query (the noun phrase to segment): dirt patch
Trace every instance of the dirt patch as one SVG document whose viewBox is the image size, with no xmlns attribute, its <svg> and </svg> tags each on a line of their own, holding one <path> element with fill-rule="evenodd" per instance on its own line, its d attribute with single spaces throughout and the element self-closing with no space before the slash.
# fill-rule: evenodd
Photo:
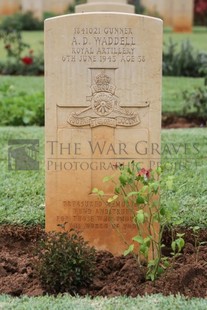
<svg viewBox="0 0 207 310">
<path fill-rule="evenodd" d="M 135 260 L 132 256 L 124 257 L 114 257 L 110 252 L 97 251 L 96 262 L 97 271 L 92 283 L 88 288 L 80 288 L 78 292 L 73 292 L 81 295 L 100 296 L 116 296 L 125 295 L 134 297 L 140 295 L 155 293 L 161 293 L 166 295 L 179 293 L 189 297 L 198 297 L 207 298 L 207 245 L 203 245 L 199 249 L 194 247 L 194 238 L 191 231 L 186 229 L 182 231 L 186 233 L 186 245 L 182 254 L 154 284 L 145 280 L 146 267 L 139 268 Z M 41 227 L 25 228 L 14 226 L 0 226 L 0 294 L 9 294 L 13 296 L 19 296 L 25 294 L 29 296 L 39 296 L 46 294 L 34 272 L 33 259 L 33 251 L 36 247 L 38 241 L 44 233 Z M 166 256 L 169 252 L 171 240 L 170 234 L 166 231 L 164 235 L 164 242 L 166 246 L 164 250 Z M 207 241 L 207 230 L 202 230 L 199 235 L 199 240 Z"/>
<path fill-rule="evenodd" d="M 173 128 L 189 128 L 202 127 L 206 127 L 207 125 L 207 120 L 203 118 L 191 117 L 181 117 L 174 115 L 169 115 L 166 114 L 162 115 L 162 128 L 170 129 Z"/>
</svg>

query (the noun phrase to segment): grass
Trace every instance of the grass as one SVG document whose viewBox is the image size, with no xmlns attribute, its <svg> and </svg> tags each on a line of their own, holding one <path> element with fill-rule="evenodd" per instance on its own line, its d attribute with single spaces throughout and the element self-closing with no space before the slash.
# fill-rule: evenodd
<svg viewBox="0 0 207 310">
<path fill-rule="evenodd" d="M 162 203 L 172 209 L 176 204 L 178 207 L 178 211 L 176 215 L 177 219 L 182 218 L 184 226 L 193 226 L 197 225 L 203 227 L 207 227 L 206 200 L 207 202 L 207 181 L 206 177 L 207 165 L 207 129 L 195 129 L 188 129 L 186 130 L 182 129 L 162 130 L 162 163 L 168 163 L 168 168 L 166 174 L 174 176 L 174 186 L 172 192 L 167 196 L 163 195 Z"/>
<path fill-rule="evenodd" d="M 0 162 L 1 171 L 0 180 L 1 185 L 0 194 L 0 224 L 9 223 L 13 223 L 29 225 L 38 224 L 44 225 L 44 140 L 43 142 L 44 129 L 36 127 L 1 127 L 0 132 L 1 159 Z M 207 215 L 206 211 L 207 191 L 207 181 L 206 177 L 207 165 L 207 138 L 207 129 L 201 129 L 179 130 L 163 130 L 162 135 L 162 158 L 163 163 L 169 163 L 170 167 L 166 171 L 166 175 L 174 175 L 174 187 L 170 194 L 162 196 L 162 204 L 171 207 L 178 205 L 178 211 L 175 216 L 178 220 L 181 216 L 183 220 L 183 225 L 189 226 L 196 225 L 207 227 Z M 8 139 L 40 139 L 40 150 L 39 154 L 40 166 L 40 171 L 16 171 L 8 170 Z"/>
<path fill-rule="evenodd" d="M 192 46 L 195 47 L 196 50 L 200 51 L 207 52 L 207 39 L 206 41 L 207 33 L 207 27 L 194 27 L 192 33 L 175 33 L 171 31 L 173 30 L 169 28 L 165 28 L 164 31 L 164 43 L 165 41 L 167 43 L 171 37 L 173 41 L 178 43 L 180 44 L 183 40 L 187 40 L 191 41 Z"/>
<path fill-rule="evenodd" d="M 32 94 L 44 91 L 44 78 L 42 75 L 41 77 L 35 76 L 26 76 L 28 77 L 22 76 L 1 76 L 0 74 L 0 84 L 7 83 L 14 86 L 19 92 L 25 92 L 29 94 Z"/>
<path fill-rule="evenodd" d="M 31 49 L 33 49 L 34 53 L 34 54 L 38 55 L 39 52 L 43 50 L 44 36 L 43 31 L 24 31 L 23 30 L 22 35 L 23 42 L 29 44 Z M 6 60 L 6 52 L 4 48 L 4 45 L 1 39 L 0 41 L 0 57 L 1 61 L 4 60 Z M 25 51 L 25 57 L 27 54 L 27 48 Z"/>
<path fill-rule="evenodd" d="M 181 115 L 183 114 L 183 110 L 184 102 L 182 96 L 183 91 L 187 90 L 191 91 L 196 88 L 204 85 L 204 78 L 195 78 L 175 77 L 163 77 L 163 81 L 162 102 L 162 113 L 172 113 L 176 114 Z"/>
<path fill-rule="evenodd" d="M 43 150 L 43 128 L 34 127 L 20 128 L 16 128 L 2 127 L 0 131 L 0 143 L 1 147 L 0 166 L 1 171 L 0 180 L 1 185 L 0 192 L 0 223 L 15 223 L 19 224 L 21 223 L 33 225 L 39 223 L 43 225 L 44 223 L 44 173 Z M 12 139 L 39 139 L 41 153 L 39 155 L 40 167 L 40 171 L 14 171 L 8 170 L 8 141 Z"/>
<path fill-rule="evenodd" d="M 25 296 L 20 298 L 13 298 L 6 295 L 0 296 L 0 309 L 9 310 L 48 310 L 59 310 L 57 309 L 66 310 L 125 310 L 127 309 L 134 310 L 138 309 L 153 310 L 167 309 L 172 310 L 189 310 L 187 309 L 196 310 L 202 310 L 207 308 L 207 301 L 204 299 L 200 299 L 196 298 L 188 299 L 179 295 L 175 296 L 169 296 L 165 297 L 159 294 L 157 295 L 153 295 L 133 298 L 125 297 L 107 298 L 99 297 L 92 299 L 88 298 L 90 297 L 82 298 L 72 297 L 68 295 L 53 297 L 54 296 L 34 297 L 30 298 Z"/>
</svg>

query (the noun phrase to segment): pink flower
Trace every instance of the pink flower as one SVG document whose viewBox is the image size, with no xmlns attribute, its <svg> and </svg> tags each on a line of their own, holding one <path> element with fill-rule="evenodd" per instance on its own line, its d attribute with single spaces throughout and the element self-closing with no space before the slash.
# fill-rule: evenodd
<svg viewBox="0 0 207 310">
<path fill-rule="evenodd" d="M 147 169 L 143 168 L 138 172 L 138 176 L 140 176 L 144 177 L 145 181 L 146 180 L 150 178 L 150 169 Z"/>
<path fill-rule="evenodd" d="M 30 56 L 26 56 L 22 58 L 21 57 L 22 62 L 26 65 L 29 65 L 33 63 L 33 58 L 29 57 Z"/>
</svg>

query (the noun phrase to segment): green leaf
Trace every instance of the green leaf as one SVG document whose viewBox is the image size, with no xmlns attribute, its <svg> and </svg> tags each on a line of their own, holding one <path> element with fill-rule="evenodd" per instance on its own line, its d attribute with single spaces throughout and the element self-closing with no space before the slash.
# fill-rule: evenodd
<svg viewBox="0 0 207 310">
<path fill-rule="evenodd" d="M 120 187 L 116 186 L 118 187 L 115 187 L 115 193 L 118 194 L 119 194 L 121 190 Z"/>
<path fill-rule="evenodd" d="M 183 238 L 179 238 L 178 241 L 179 251 L 181 251 L 185 244 L 185 242 Z"/>
<path fill-rule="evenodd" d="M 142 244 L 139 249 L 140 253 L 142 253 L 145 257 L 146 258 L 147 258 L 149 249 L 149 247 L 144 244 Z"/>
<path fill-rule="evenodd" d="M 157 194 L 159 187 L 159 183 L 157 182 L 155 182 L 151 184 L 151 188 L 155 194 L 156 192 Z"/>
<path fill-rule="evenodd" d="M 150 247 L 151 239 L 149 236 L 144 239 L 144 244 L 148 247 Z"/>
<path fill-rule="evenodd" d="M 114 195 L 114 196 L 108 199 L 108 203 L 112 203 L 114 201 L 118 198 L 118 195 Z"/>
<path fill-rule="evenodd" d="M 138 242 L 139 244 L 143 244 L 144 240 L 143 237 L 142 237 L 139 235 L 138 235 L 134 237 L 133 236 L 132 240 Z"/>
<path fill-rule="evenodd" d="M 173 223 L 176 227 L 177 226 L 183 223 L 183 221 L 184 220 L 181 219 L 173 221 Z"/>
<path fill-rule="evenodd" d="M 139 195 L 139 192 L 131 192 L 126 196 L 128 197 L 132 197 L 130 196 L 137 195 L 135 196 Z"/>
<path fill-rule="evenodd" d="M 186 234 L 184 233 L 178 233 L 176 234 L 178 238 L 179 236 L 179 238 L 184 236 Z"/>
<path fill-rule="evenodd" d="M 136 200 L 136 203 L 139 204 L 144 204 L 145 203 L 145 199 L 141 196 L 139 195 Z"/>
<path fill-rule="evenodd" d="M 125 250 L 123 255 L 126 256 L 132 252 L 133 252 L 134 248 L 134 245 L 132 244 L 127 248 L 129 249 Z"/>
<path fill-rule="evenodd" d="M 128 179 L 126 175 L 122 174 L 119 178 L 119 180 L 122 186 L 125 186 L 127 183 Z"/>
<path fill-rule="evenodd" d="M 136 217 L 136 221 L 139 225 L 140 224 L 144 223 L 145 219 L 144 213 L 143 210 L 139 210 L 137 213 Z"/>
<path fill-rule="evenodd" d="M 160 215 L 164 216 L 166 212 L 165 213 L 165 208 L 163 207 L 161 207 L 159 211 L 160 211 Z"/>
<path fill-rule="evenodd" d="M 159 265 L 157 272 L 157 276 L 160 275 L 164 272 L 164 268 L 163 268 L 160 266 Z"/>
<path fill-rule="evenodd" d="M 103 179 L 103 183 L 110 181 L 113 177 L 114 176 L 105 176 Z"/>
<path fill-rule="evenodd" d="M 97 188 L 93 188 L 92 191 L 92 193 L 98 193 L 99 190 Z"/>
<path fill-rule="evenodd" d="M 160 166 L 157 168 L 157 172 L 159 176 L 162 172 L 162 168 Z"/>
<path fill-rule="evenodd" d="M 144 192 L 148 191 L 149 187 L 150 186 L 146 185 L 142 187 L 140 191 L 142 193 L 146 193 Z"/>
<path fill-rule="evenodd" d="M 104 194 L 104 192 L 103 191 L 96 188 L 93 188 L 92 191 L 92 193 L 96 194 L 100 196 L 103 196 Z"/>
<path fill-rule="evenodd" d="M 173 251 L 174 253 L 176 249 L 176 242 L 174 240 L 171 244 L 171 247 Z"/>
</svg>

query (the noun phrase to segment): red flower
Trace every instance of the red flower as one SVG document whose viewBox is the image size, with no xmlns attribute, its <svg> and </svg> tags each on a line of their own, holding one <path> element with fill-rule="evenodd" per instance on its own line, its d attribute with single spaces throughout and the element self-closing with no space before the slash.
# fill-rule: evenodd
<svg viewBox="0 0 207 310">
<path fill-rule="evenodd" d="M 201 15 L 202 15 L 206 14 L 207 10 L 207 4 L 206 0 L 196 0 L 195 3 L 195 12 Z"/>
<path fill-rule="evenodd" d="M 150 169 L 147 169 L 143 168 L 138 172 L 138 176 L 141 176 L 145 178 L 143 179 L 149 179 L 150 177 Z"/>
<path fill-rule="evenodd" d="M 29 57 L 30 56 L 26 56 L 22 58 L 21 57 L 22 62 L 26 65 L 29 65 L 33 63 L 33 58 Z"/>
</svg>

